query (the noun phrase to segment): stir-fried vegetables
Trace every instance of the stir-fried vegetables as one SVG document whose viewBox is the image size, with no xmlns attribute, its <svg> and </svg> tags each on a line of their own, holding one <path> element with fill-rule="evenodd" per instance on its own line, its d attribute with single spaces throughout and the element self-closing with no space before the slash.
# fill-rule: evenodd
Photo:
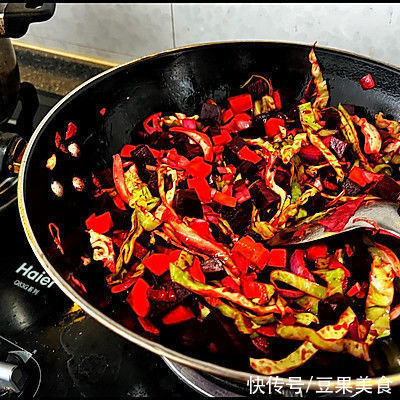
<svg viewBox="0 0 400 400">
<path fill-rule="evenodd" d="M 249 350 L 261 356 L 250 358 L 250 366 L 256 371 L 267 375 L 287 372 L 304 364 L 318 352 L 346 353 L 366 361 L 370 361 L 369 348 L 377 339 L 390 335 L 392 320 L 400 316 L 400 304 L 394 305 L 396 279 L 400 278 L 400 263 L 395 253 L 375 240 L 346 240 L 342 243 L 320 242 L 294 249 L 279 247 L 279 234 L 296 231 L 295 235 L 301 237 L 310 222 L 316 221 L 328 231 L 340 232 L 361 205 L 369 199 L 397 201 L 400 194 L 400 123 L 386 118 L 379 112 L 373 121 L 369 115 L 357 115 L 351 105 L 328 106 L 330 96 L 314 48 L 310 51 L 311 80 L 297 106 L 272 86 L 272 80 L 260 75 L 253 75 L 241 86 L 242 91 L 218 104 L 209 98 L 196 115 L 154 113 L 145 119 L 138 133 L 143 144 L 126 144 L 113 158 L 112 166 L 104 171 L 92 171 L 90 177 L 75 177 L 81 184 L 72 186 L 70 190 L 89 192 L 93 199 L 91 210 L 82 226 L 88 234 L 88 252 L 81 257 L 82 264 L 69 277 L 73 286 L 87 294 L 93 289 L 83 280 L 96 265 L 103 266 L 106 290 L 132 308 L 131 318 L 141 332 L 159 340 L 176 328 L 199 330 L 221 325 L 236 347 L 245 339 Z M 52 177 L 65 156 L 79 158 L 84 149 L 74 155 L 67 152 L 73 142 L 78 149 L 80 126 L 70 123 L 64 136 L 56 133 L 54 146 L 44 163 Z M 300 342 L 297 349 L 282 359 L 273 359 L 268 349 L 273 341 L 288 344 Z M 49 231 L 57 252 L 66 257 L 57 225 L 50 223 Z M 197 345 L 219 351 L 211 330 Z M 52 178 L 51 188 L 56 202 L 67 190 L 55 190 L 62 184 Z M 369 262 L 363 262 L 364 274 L 357 270 L 356 260 L 361 257 Z M 370 79 L 363 79 L 363 88 L 373 87 Z M 371 228 L 379 229 L 371 220 Z"/>
</svg>

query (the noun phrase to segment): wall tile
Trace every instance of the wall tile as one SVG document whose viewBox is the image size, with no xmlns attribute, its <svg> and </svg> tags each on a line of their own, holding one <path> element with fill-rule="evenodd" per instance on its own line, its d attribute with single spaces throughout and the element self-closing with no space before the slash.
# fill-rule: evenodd
<svg viewBox="0 0 400 400">
<path fill-rule="evenodd" d="M 41 23 L 32 24 L 29 28 L 28 33 L 19 40 L 23 42 L 60 50 L 72 52 L 87 56 L 102 58 L 113 61 L 122 62 L 173 47 L 171 15 L 171 8 L 169 3 L 136 3 L 132 4 L 126 3 L 57 3 L 55 14 L 51 20 Z"/>
<path fill-rule="evenodd" d="M 176 45 L 180 46 L 195 43 L 231 40 L 264 40 L 298 42 L 310 44 L 317 40 L 319 45 L 351 51 L 400 66 L 400 48 L 397 44 L 400 31 L 400 4 L 361 4 L 355 3 L 341 4 L 295 3 L 291 4 L 233 3 L 195 4 L 173 3 Z"/>
</svg>

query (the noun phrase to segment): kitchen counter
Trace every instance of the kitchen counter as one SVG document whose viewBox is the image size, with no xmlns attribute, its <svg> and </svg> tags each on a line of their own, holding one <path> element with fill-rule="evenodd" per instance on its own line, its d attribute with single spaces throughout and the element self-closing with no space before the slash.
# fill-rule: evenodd
<svg viewBox="0 0 400 400">
<path fill-rule="evenodd" d="M 84 61 L 74 59 L 69 57 L 26 48 L 14 44 L 15 50 L 20 72 L 21 82 L 30 82 L 39 90 L 53 93 L 60 96 L 64 96 L 85 81 L 94 76 L 110 68 L 110 66 Z"/>
</svg>

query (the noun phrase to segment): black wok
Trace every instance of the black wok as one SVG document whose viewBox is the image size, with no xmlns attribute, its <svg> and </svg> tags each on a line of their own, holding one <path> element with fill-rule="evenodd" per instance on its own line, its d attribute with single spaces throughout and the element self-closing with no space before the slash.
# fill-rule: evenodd
<svg viewBox="0 0 400 400">
<path fill-rule="evenodd" d="M 88 177 L 90 172 L 110 167 L 113 154 L 119 152 L 124 144 L 138 142 L 135 132 L 145 117 L 157 111 L 182 112 L 190 115 L 199 112 L 202 102 L 212 97 L 217 103 L 240 91 L 240 87 L 253 72 L 270 77 L 275 88 L 281 88 L 294 101 L 299 99 L 311 75 L 308 57 L 311 46 L 285 43 L 263 42 L 231 42 L 192 46 L 148 56 L 107 71 L 86 82 L 63 99 L 53 108 L 37 128 L 28 145 L 23 158 L 19 178 L 19 208 L 26 235 L 39 261 L 60 288 L 89 314 L 110 329 L 129 340 L 153 352 L 194 368 L 240 381 L 247 381 L 252 374 L 245 357 L 213 357 L 194 348 L 186 350 L 178 341 L 170 339 L 156 343 L 134 332 L 129 312 L 122 306 L 116 306 L 104 288 L 102 270 L 92 271 L 88 281 L 88 294 L 81 294 L 66 278 L 79 264 L 82 253 L 88 249 L 88 236 L 84 231 L 84 220 L 97 208 L 87 192 L 78 193 L 71 188 L 73 176 Z M 335 106 L 340 102 L 360 106 L 369 117 L 381 111 L 395 119 L 400 119 L 400 70 L 350 53 L 317 47 L 316 53 L 331 94 L 330 104 Z M 394 351 L 397 328 L 393 322 L 392 338 L 374 352 L 374 361 L 368 364 L 357 360 L 348 360 L 343 354 L 338 358 L 327 358 L 325 370 L 312 363 L 304 369 L 292 371 L 292 375 L 305 377 L 312 376 L 377 376 L 372 379 L 374 387 L 381 375 L 389 376 L 394 385 L 400 382 L 400 366 L 389 367 L 385 355 Z M 51 176 L 45 166 L 47 158 L 54 152 L 54 136 L 56 131 L 63 133 L 69 120 L 78 125 L 82 157 L 78 160 L 66 157 Z M 65 253 L 64 257 L 57 251 L 47 228 L 51 221 L 60 227 Z M 358 79 L 370 72 L 376 81 L 376 88 L 363 92 Z M 56 198 L 50 190 L 51 179 L 56 179 L 64 185 L 64 197 Z M 103 106 L 107 109 L 104 117 L 98 112 Z M 309 388 L 319 388 L 315 382 Z"/>
</svg>

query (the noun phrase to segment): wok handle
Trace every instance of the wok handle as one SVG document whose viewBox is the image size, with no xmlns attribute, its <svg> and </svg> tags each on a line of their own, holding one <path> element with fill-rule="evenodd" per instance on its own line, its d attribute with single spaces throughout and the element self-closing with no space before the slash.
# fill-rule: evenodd
<svg viewBox="0 0 400 400">
<path fill-rule="evenodd" d="M 46 21 L 52 17 L 55 11 L 55 3 L 44 3 L 36 1 L 29 1 L 25 3 L 0 3 L 0 37 L 14 38 L 18 38 L 24 35 L 27 31 L 30 23 Z"/>
<path fill-rule="evenodd" d="M 16 174 L 18 174 L 23 154 L 26 148 L 27 144 L 26 140 L 17 134 L 13 133 L 5 132 L 0 132 L 0 176 L 3 177 L 10 176 Z"/>
</svg>

